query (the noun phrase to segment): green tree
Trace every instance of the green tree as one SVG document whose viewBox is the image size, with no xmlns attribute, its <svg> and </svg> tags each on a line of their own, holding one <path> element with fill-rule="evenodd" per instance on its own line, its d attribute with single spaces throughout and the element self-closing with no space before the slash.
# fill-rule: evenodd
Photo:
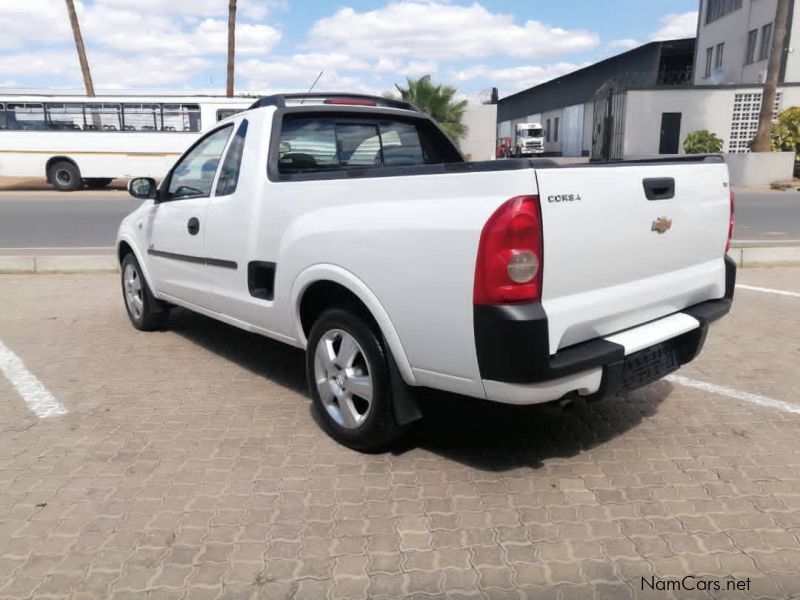
<svg viewBox="0 0 800 600">
<path fill-rule="evenodd" d="M 407 87 L 396 86 L 402 100 L 410 102 L 429 115 L 454 139 L 460 139 L 466 134 L 467 128 L 463 122 L 464 112 L 468 104 L 466 100 L 458 101 L 454 99 L 457 92 L 455 88 L 445 85 L 432 83 L 430 74 L 416 79 L 407 78 Z"/>
<path fill-rule="evenodd" d="M 688 134 L 684 142 L 684 149 L 687 154 L 710 154 L 722 152 L 723 142 L 717 135 L 706 130 L 698 130 Z"/>
<path fill-rule="evenodd" d="M 795 152 L 794 172 L 795 176 L 800 175 L 800 132 L 800 107 L 792 107 L 780 113 L 776 122 L 771 126 L 771 145 L 773 150 L 778 151 L 791 151 Z"/>
<path fill-rule="evenodd" d="M 792 107 L 780 113 L 776 122 L 772 125 L 771 132 L 771 137 L 772 149 L 776 151 L 796 151 L 800 145 L 800 107 Z"/>
</svg>

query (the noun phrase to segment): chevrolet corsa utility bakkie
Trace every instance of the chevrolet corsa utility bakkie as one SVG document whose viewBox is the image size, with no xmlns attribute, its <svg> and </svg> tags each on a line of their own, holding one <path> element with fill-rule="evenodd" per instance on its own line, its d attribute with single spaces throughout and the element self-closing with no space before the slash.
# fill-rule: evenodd
<svg viewBox="0 0 800 600">
<path fill-rule="evenodd" d="M 466 163 L 451 139 L 432 120 L 408 103 L 362 95 L 317 93 L 264 97 L 248 110 L 224 120 L 192 145 L 159 183 L 142 177 L 129 182 L 129 192 L 145 202 L 120 225 L 117 243 L 124 303 L 133 326 L 144 331 L 163 327 L 172 306 L 180 306 L 304 350 L 308 386 L 323 427 L 339 442 L 363 450 L 388 447 L 420 415 L 414 391 L 427 387 L 512 405 L 544 403 L 578 395 L 594 399 L 646 385 L 697 357 L 711 322 L 730 311 L 736 267 L 725 255 L 733 231 L 733 201 L 726 166 L 718 156 L 697 156 L 569 166 L 538 158 Z M 675 223 L 667 235 L 653 235 L 668 222 Z"/>
</svg>

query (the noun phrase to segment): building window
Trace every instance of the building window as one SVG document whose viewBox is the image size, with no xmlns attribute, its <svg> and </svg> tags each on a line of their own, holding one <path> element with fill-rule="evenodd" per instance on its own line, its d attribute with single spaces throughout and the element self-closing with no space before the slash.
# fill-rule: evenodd
<svg viewBox="0 0 800 600">
<path fill-rule="evenodd" d="M 546 122 L 545 133 L 545 140 L 546 142 L 550 142 L 551 134 L 551 120 L 547 118 Z"/>
<path fill-rule="evenodd" d="M 712 68 L 713 54 L 713 47 L 709 47 L 706 51 L 706 59 L 704 77 L 706 78 L 710 77 Z"/>
<path fill-rule="evenodd" d="M 761 30 L 761 40 L 759 52 L 759 60 L 763 60 L 767 59 L 770 53 L 772 38 L 772 31 L 773 25 L 770 23 L 763 26 Z"/>
<path fill-rule="evenodd" d="M 734 11 L 742 8 L 742 0 L 708 0 L 707 6 L 705 23 L 708 24 Z"/>
<path fill-rule="evenodd" d="M 716 50 L 715 69 L 721 69 L 723 62 L 724 42 L 716 45 Z"/>
<path fill-rule="evenodd" d="M 752 64 L 755 60 L 755 53 L 757 41 L 758 30 L 755 29 L 748 32 L 748 33 L 745 64 Z"/>
<path fill-rule="evenodd" d="M 757 132 L 762 101 L 762 93 L 735 93 L 728 147 L 728 153 L 746 153 L 750 151 L 750 144 Z M 773 109 L 773 120 L 777 117 L 781 102 L 781 92 L 778 91 Z"/>
<path fill-rule="evenodd" d="M 557 117 L 554 120 L 554 135 L 553 140 L 554 142 L 558 142 L 559 129 L 559 123 L 560 119 L 561 118 Z"/>
</svg>

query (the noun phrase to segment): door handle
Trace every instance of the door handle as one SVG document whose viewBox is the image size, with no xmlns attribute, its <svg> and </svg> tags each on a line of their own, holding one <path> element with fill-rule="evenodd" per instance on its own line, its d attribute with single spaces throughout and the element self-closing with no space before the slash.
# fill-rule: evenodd
<svg viewBox="0 0 800 600">
<path fill-rule="evenodd" d="M 200 225 L 199 221 L 195 216 L 189 219 L 187 225 L 187 229 L 190 235 L 196 235 L 199 231 Z"/>
<path fill-rule="evenodd" d="M 673 198 L 675 193 L 675 183 L 674 178 L 669 177 L 667 178 L 649 178 L 643 179 L 643 185 L 645 194 L 648 200 L 663 200 Z"/>
</svg>

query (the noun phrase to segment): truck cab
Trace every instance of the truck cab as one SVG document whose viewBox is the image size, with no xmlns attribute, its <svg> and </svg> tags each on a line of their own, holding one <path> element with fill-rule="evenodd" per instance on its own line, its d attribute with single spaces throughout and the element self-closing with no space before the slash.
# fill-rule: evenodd
<svg viewBox="0 0 800 600">
<path fill-rule="evenodd" d="M 516 157 L 527 156 L 540 155 L 544 153 L 544 130 L 541 123 L 520 123 L 516 125 L 514 154 Z"/>
</svg>

